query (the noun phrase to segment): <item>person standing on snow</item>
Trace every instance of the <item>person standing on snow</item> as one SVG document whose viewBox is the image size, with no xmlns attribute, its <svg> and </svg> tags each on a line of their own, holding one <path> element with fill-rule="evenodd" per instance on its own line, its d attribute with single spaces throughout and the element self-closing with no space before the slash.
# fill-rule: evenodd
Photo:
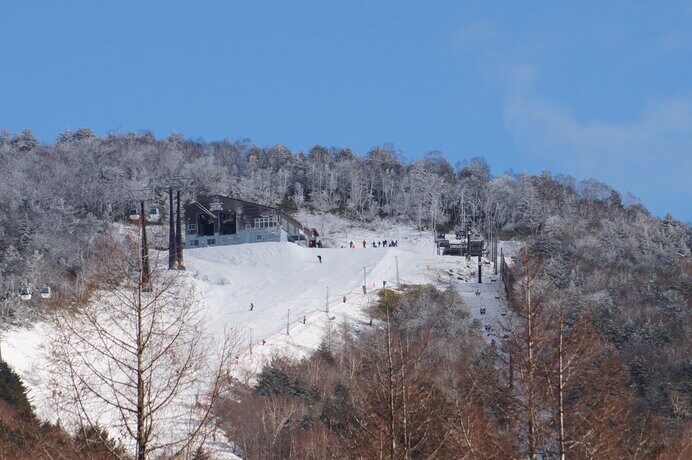
<svg viewBox="0 0 692 460">
<path fill-rule="evenodd" d="M 250 305 L 250 311 L 253 311 L 254 309 L 254 305 L 252 302 Z"/>
<path fill-rule="evenodd" d="M 322 257 L 321 255 L 317 255 L 317 256 L 319 263 L 322 263 Z"/>
</svg>

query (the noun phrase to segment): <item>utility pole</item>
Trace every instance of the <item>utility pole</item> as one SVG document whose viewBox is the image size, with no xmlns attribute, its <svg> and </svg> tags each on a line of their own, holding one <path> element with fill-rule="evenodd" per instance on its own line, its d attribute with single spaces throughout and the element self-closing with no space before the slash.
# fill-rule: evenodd
<svg viewBox="0 0 692 460">
<path fill-rule="evenodd" d="M 290 335 L 290 309 L 288 309 L 287 314 L 287 318 L 286 331 L 287 335 Z"/>
<path fill-rule="evenodd" d="M 479 254 L 478 259 L 478 282 L 479 284 L 482 283 L 482 266 L 481 257 Z"/>
<path fill-rule="evenodd" d="M 497 257 L 498 241 L 497 232 L 495 232 L 494 245 L 494 254 L 493 258 L 494 266 L 494 274 L 496 275 L 498 274 L 497 261 Z"/>
<path fill-rule="evenodd" d="M 500 277 L 501 280 L 504 281 L 503 277 L 504 273 L 504 260 L 503 251 L 501 247 L 500 250 L 500 258 L 501 262 Z"/>
<path fill-rule="evenodd" d="M 188 191 L 192 184 L 192 178 L 174 175 L 163 179 L 161 185 L 168 192 L 169 212 L 169 270 L 177 269 L 184 270 L 183 254 L 181 201 L 181 189 Z M 174 205 L 174 189 L 176 193 L 177 206 Z M 177 213 L 173 210 L 177 208 Z"/>
<path fill-rule="evenodd" d="M 327 285 L 326 290 L 326 299 L 325 303 L 326 311 L 327 315 L 329 312 L 329 288 Z"/>
<path fill-rule="evenodd" d="M 169 256 L 168 269 L 171 270 L 175 269 L 176 263 L 176 240 L 174 220 L 173 193 L 173 189 L 174 188 L 170 187 L 168 192 L 169 198 Z"/>
</svg>

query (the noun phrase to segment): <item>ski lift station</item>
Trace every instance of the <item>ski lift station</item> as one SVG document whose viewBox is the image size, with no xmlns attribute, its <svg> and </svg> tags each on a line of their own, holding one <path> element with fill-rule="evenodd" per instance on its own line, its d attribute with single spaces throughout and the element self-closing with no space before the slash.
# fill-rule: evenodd
<svg viewBox="0 0 692 460">
<path fill-rule="evenodd" d="M 459 231 L 455 232 L 455 238 L 450 240 L 443 230 L 437 230 L 436 235 L 435 242 L 440 252 L 444 255 L 465 256 L 483 256 L 485 249 L 485 241 L 482 235 L 475 233 L 468 233 L 465 237 L 465 232 Z"/>
<path fill-rule="evenodd" d="M 301 244 L 305 244 L 311 231 L 291 216 L 277 208 L 262 205 L 224 196 L 215 195 L 209 197 L 190 202 L 184 206 L 185 218 L 185 247 L 189 248 L 248 243 L 289 241 Z"/>
</svg>

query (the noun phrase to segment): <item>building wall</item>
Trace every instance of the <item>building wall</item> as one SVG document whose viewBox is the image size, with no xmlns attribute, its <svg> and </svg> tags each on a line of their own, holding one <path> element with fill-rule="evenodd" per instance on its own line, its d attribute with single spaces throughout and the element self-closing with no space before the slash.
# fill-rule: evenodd
<svg viewBox="0 0 692 460">
<path fill-rule="evenodd" d="M 282 229 L 277 227 L 273 229 L 257 229 L 241 231 L 233 235 L 221 235 L 207 236 L 185 235 L 185 247 L 189 248 L 241 244 L 247 243 L 270 242 L 288 241 L 288 234 Z"/>
<path fill-rule="evenodd" d="M 206 199 L 199 200 L 199 205 L 194 202 L 185 206 L 185 247 L 188 248 L 261 242 L 294 241 L 304 239 L 302 225 L 294 219 L 277 209 L 257 204 L 220 196 L 213 196 Z M 199 235 L 200 227 L 200 215 L 212 217 L 201 208 L 203 207 L 216 216 L 213 220 L 213 229 L 214 235 Z M 220 216 L 225 213 L 232 213 L 235 217 L 235 234 L 220 234 L 221 223 Z M 265 217 L 274 217 L 278 225 L 270 227 L 255 227 L 256 220 Z M 210 232 L 212 227 L 208 226 Z"/>
</svg>

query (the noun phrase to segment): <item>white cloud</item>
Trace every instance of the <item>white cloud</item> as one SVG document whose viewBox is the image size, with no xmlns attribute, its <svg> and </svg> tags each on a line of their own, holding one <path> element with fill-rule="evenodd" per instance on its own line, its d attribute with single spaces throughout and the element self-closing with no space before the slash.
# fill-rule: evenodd
<svg viewBox="0 0 692 460">
<path fill-rule="evenodd" d="M 551 62 L 545 60 L 561 44 L 550 40 L 522 37 L 517 41 L 506 31 L 488 22 L 481 21 L 463 26 L 454 37 L 459 53 L 472 58 L 470 67 L 478 72 L 483 84 L 490 84 L 506 95 L 504 111 L 505 122 L 515 139 L 518 164 L 572 175 L 580 179 L 593 178 L 604 182 L 623 193 L 631 192 L 658 216 L 670 211 L 684 219 L 692 219 L 692 143 L 692 92 L 652 101 L 635 112 L 625 121 L 578 116 L 560 100 L 552 100 L 543 96 L 538 83 L 544 68 L 551 69 Z M 670 30 L 661 35 L 649 51 L 671 53 L 678 53 L 690 44 L 688 31 L 680 33 Z M 599 31 L 599 46 L 620 45 L 626 35 L 626 29 L 610 26 Z"/>
<path fill-rule="evenodd" d="M 531 88 L 531 74 L 522 69 L 509 96 L 505 110 L 506 122 L 515 136 L 518 151 L 537 162 L 542 162 L 551 170 L 564 172 L 582 178 L 592 177 L 605 182 L 623 192 L 630 191 L 639 197 L 659 215 L 669 209 L 681 209 L 689 215 L 688 205 L 674 204 L 665 209 L 665 196 L 683 203 L 692 201 L 692 96 L 660 100 L 642 109 L 634 122 L 612 122 L 595 119 L 580 120 L 565 106 L 537 95 Z"/>
</svg>

